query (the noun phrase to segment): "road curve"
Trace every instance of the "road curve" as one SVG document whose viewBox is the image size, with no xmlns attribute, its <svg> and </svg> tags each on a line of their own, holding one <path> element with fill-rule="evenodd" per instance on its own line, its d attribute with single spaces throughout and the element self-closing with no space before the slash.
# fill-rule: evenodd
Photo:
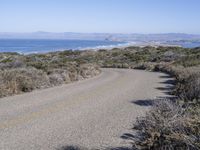
<svg viewBox="0 0 200 150">
<path fill-rule="evenodd" d="M 15 96 L 0 99 L 0 149 L 5 150 L 38 150 L 59 149 L 68 145 L 78 145 L 89 148 L 96 148 L 103 149 L 107 147 L 116 147 L 128 145 L 128 142 L 119 137 L 131 129 L 133 123 L 137 116 L 144 115 L 145 112 L 149 107 L 141 103 L 145 100 L 162 96 L 166 96 L 164 90 L 167 85 L 165 81 L 168 80 L 167 76 L 162 73 L 156 73 L 138 70 L 118 69 L 102 69 L 102 73 L 96 77 L 66 85 L 51 88 Z"/>
</svg>

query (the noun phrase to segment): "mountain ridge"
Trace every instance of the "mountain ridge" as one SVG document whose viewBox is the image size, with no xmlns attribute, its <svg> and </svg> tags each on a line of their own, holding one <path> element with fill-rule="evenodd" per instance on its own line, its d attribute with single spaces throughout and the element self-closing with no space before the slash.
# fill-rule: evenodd
<svg viewBox="0 0 200 150">
<path fill-rule="evenodd" d="M 148 41 L 146 42 L 153 41 L 164 41 L 183 40 L 200 40 L 200 35 L 198 34 L 175 33 L 163 33 L 157 34 L 159 33 L 151 34 L 129 33 L 89 33 L 69 32 L 52 32 L 38 31 L 36 32 L 20 32 L 0 32 L 0 39 L 63 39 L 85 40 L 102 40 L 121 41 Z"/>
</svg>

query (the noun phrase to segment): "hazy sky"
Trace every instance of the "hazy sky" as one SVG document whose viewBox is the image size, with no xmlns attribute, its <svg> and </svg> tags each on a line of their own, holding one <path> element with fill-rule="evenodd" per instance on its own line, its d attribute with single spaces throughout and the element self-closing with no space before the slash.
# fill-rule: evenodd
<svg viewBox="0 0 200 150">
<path fill-rule="evenodd" d="M 33 32 L 38 31 L 61 32 L 91 32 L 136 33 L 167 33 L 176 32 L 200 34 L 200 0 L 0 0 L 0 32 Z"/>
</svg>

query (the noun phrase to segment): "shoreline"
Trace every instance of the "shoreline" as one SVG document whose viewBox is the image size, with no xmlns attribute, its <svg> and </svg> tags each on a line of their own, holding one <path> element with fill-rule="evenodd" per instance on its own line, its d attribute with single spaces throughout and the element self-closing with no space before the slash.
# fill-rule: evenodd
<svg viewBox="0 0 200 150">
<path fill-rule="evenodd" d="M 70 49 L 57 49 L 53 50 L 39 51 L 26 52 L 18 51 L 7 51 L 7 52 L 5 51 L 1 52 L 0 50 L 0 53 L 17 53 L 23 55 L 40 54 L 44 54 L 57 52 L 70 51 L 70 50 L 75 51 L 97 51 L 103 49 L 107 50 L 111 50 L 117 48 L 126 49 L 124 48 L 131 47 L 141 47 L 139 48 L 148 47 L 146 46 L 154 47 L 156 48 L 160 46 L 165 47 L 184 47 L 180 45 L 165 44 L 152 42 L 145 42 L 147 43 L 141 42 L 126 42 L 128 43 L 114 45 L 110 45 L 106 46 L 106 45 L 91 47 L 80 48 Z"/>
</svg>

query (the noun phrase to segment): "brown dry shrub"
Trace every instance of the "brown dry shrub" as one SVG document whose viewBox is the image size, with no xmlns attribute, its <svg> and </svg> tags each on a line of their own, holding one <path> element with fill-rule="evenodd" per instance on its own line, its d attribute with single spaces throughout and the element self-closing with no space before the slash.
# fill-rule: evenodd
<svg viewBox="0 0 200 150">
<path fill-rule="evenodd" d="M 29 92 L 35 89 L 40 88 L 44 88 L 49 86 L 49 79 L 47 75 L 43 71 L 35 69 L 35 68 L 20 68 L 16 69 L 12 69 L 0 71 L 0 97 L 16 94 L 23 92 Z"/>
<path fill-rule="evenodd" d="M 98 65 L 90 64 L 84 64 L 80 65 L 79 71 L 81 76 L 84 78 L 88 78 L 93 77 L 97 75 L 101 72 L 99 66 Z"/>
<path fill-rule="evenodd" d="M 185 68 L 178 72 L 176 70 L 176 78 L 177 82 L 176 89 L 176 95 L 180 97 L 182 99 L 188 102 L 193 102 L 191 101 L 199 102 L 200 98 L 200 67 L 192 67 L 188 68 Z"/>
<path fill-rule="evenodd" d="M 141 117 L 137 119 L 137 121 L 134 126 L 134 130 L 137 130 L 136 135 L 133 142 L 133 146 L 138 149 L 145 150 L 200 150 L 200 120 L 199 115 L 190 114 L 187 109 L 184 109 L 180 106 L 170 101 L 162 100 L 155 103 L 152 109 L 147 113 L 145 117 Z"/>
<path fill-rule="evenodd" d="M 71 82 L 71 78 L 70 80 L 69 74 L 67 70 L 59 69 L 52 69 L 54 70 L 50 71 L 48 76 L 49 78 L 50 83 L 52 86 L 64 84 L 66 83 L 70 83 Z"/>
<path fill-rule="evenodd" d="M 157 63 L 149 62 L 142 62 L 144 63 L 139 63 L 134 66 L 134 69 L 138 69 L 151 71 L 155 71 L 155 68 Z"/>
</svg>

